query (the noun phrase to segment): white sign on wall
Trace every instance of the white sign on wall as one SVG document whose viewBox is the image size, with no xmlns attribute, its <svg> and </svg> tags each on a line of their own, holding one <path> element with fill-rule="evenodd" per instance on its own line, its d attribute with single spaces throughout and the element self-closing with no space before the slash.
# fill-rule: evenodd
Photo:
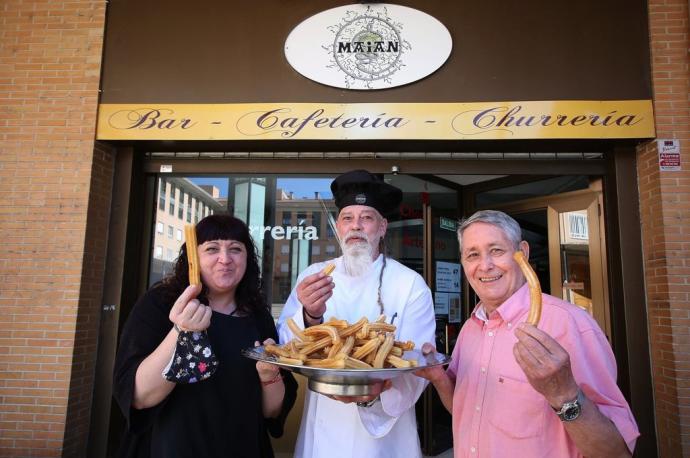
<svg viewBox="0 0 690 458">
<path fill-rule="evenodd" d="M 672 140 L 657 140 L 657 145 L 660 171 L 680 171 L 681 169 L 680 140 L 674 139 Z"/>
<path fill-rule="evenodd" d="M 340 88 L 365 90 L 390 88 L 410 83 L 426 77 L 442 66 L 450 54 L 452 46 L 452 39 L 449 32 L 443 24 L 433 17 L 421 11 L 398 5 L 377 3 L 373 4 L 355 4 L 338 7 L 321 12 L 305 20 L 292 30 L 285 43 L 285 55 L 290 65 L 303 76 L 323 84 Z"/>
</svg>

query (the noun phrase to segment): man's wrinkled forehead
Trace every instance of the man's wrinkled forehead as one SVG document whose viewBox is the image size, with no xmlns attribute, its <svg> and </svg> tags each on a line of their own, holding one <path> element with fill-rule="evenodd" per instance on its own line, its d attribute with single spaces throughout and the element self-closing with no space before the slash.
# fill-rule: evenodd
<svg viewBox="0 0 690 458">
<path fill-rule="evenodd" d="M 504 229 L 497 225 L 484 222 L 477 222 L 469 225 L 462 231 L 462 242 L 461 251 L 463 252 L 488 246 L 490 247 L 497 246 L 512 246 L 509 236 Z"/>
<path fill-rule="evenodd" d="M 366 215 L 370 215 L 374 216 L 378 218 L 383 218 L 379 212 L 375 208 L 367 206 L 361 205 L 350 205 L 352 206 L 347 206 L 340 210 L 338 217 L 346 216 L 350 216 L 355 214 Z"/>
</svg>

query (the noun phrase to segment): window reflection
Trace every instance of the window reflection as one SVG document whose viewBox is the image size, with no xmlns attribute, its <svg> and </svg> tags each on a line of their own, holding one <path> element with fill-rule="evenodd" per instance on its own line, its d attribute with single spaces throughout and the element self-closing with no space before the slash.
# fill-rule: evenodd
<svg viewBox="0 0 690 458">
<path fill-rule="evenodd" d="M 559 225 L 562 272 L 563 298 L 572 303 L 579 306 L 592 314 L 592 298 L 589 253 L 589 241 L 588 218 L 586 209 L 581 211 L 565 212 L 559 214 Z"/>
<path fill-rule="evenodd" d="M 152 284 L 171 272 L 175 260 L 184 241 L 181 235 L 185 224 L 196 223 L 207 215 L 220 212 L 230 212 L 247 223 L 257 246 L 257 253 L 264 278 L 264 292 L 273 305 L 273 315 L 278 316 L 284 303 L 295 285 L 297 277 L 309 264 L 333 258 L 340 254 L 334 233 L 328 223 L 327 211 L 335 218 L 336 211 L 330 190 L 333 177 L 321 177 L 242 176 L 172 177 L 167 175 L 158 179 L 155 229 L 153 235 L 149 283 Z"/>
<path fill-rule="evenodd" d="M 191 218 L 191 211 L 187 211 L 192 201 L 196 201 L 199 214 L 205 211 L 205 215 L 226 210 L 219 188 L 210 185 L 196 184 L 192 178 L 166 176 L 158 180 L 156 215 L 152 255 L 149 273 L 149 285 L 158 281 L 171 272 L 181 246 L 184 241 L 182 236 L 184 227 Z"/>
<path fill-rule="evenodd" d="M 330 184 L 333 178 L 308 178 L 276 177 L 275 182 L 276 190 L 272 210 L 275 214 L 274 220 L 282 223 L 280 230 L 267 232 L 263 236 L 268 237 L 264 246 L 273 245 L 273 258 L 270 266 L 272 279 L 266 289 L 270 291 L 270 299 L 273 305 L 273 316 L 279 315 L 283 305 L 296 283 L 299 273 L 311 264 L 333 258 L 339 255 L 334 233 L 328 227 L 326 211 L 334 213 L 335 208 L 330 190 Z M 333 247 L 329 251 L 328 246 Z"/>
<path fill-rule="evenodd" d="M 263 292 L 272 305 L 272 314 L 277 317 L 295 285 L 299 274 L 310 264 L 335 258 L 341 255 L 334 228 L 337 212 L 329 186 L 336 175 L 285 176 L 273 175 L 237 175 L 176 177 L 169 175 L 159 177 L 155 206 L 157 210 L 153 236 L 149 282 L 154 283 L 170 272 L 182 246 L 184 225 L 214 213 L 229 212 L 247 223 L 255 242 L 263 279 Z M 388 217 L 387 254 L 418 272 L 423 274 L 423 215 L 422 206 L 426 203 L 449 215 L 455 215 L 457 199 L 453 190 L 409 176 L 385 176 L 385 180 L 403 190 L 403 201 L 398 212 Z M 453 231 L 446 231 L 447 238 L 437 238 L 433 254 L 439 259 L 453 259 L 458 254 Z"/>
</svg>

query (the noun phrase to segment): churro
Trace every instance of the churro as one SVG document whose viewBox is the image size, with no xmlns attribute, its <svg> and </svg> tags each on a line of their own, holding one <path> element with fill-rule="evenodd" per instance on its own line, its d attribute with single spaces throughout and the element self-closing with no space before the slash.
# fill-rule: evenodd
<svg viewBox="0 0 690 458">
<path fill-rule="evenodd" d="M 190 285 L 199 285 L 200 283 L 199 257 L 198 257 L 196 233 L 194 225 L 185 225 L 185 238 L 187 253 L 189 272 L 189 281 Z"/>
<path fill-rule="evenodd" d="M 542 304 L 542 300 L 540 283 L 537 276 L 521 250 L 517 250 L 513 255 L 514 260 L 516 261 L 522 272 L 529 286 L 530 298 L 530 307 L 527 322 L 537 327 L 541 316 Z"/>
<path fill-rule="evenodd" d="M 365 316 L 352 325 L 343 319 L 332 318 L 320 325 L 312 326 L 302 331 L 294 320 L 288 318 L 287 323 L 295 338 L 281 346 L 275 345 L 265 345 L 266 353 L 275 357 L 278 362 L 322 368 L 343 369 L 376 369 L 417 367 L 417 360 L 404 360 L 403 355 L 405 351 L 414 349 L 415 345 L 412 341 L 396 341 L 394 333 L 396 329 L 395 325 L 387 324 L 384 314 L 371 323 Z"/>
</svg>

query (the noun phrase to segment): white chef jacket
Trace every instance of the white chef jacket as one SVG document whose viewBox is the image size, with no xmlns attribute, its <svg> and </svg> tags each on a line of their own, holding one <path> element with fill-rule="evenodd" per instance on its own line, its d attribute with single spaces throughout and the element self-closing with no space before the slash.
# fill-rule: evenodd
<svg viewBox="0 0 690 458">
<path fill-rule="evenodd" d="M 379 402 L 370 407 L 359 407 L 354 403 L 346 404 L 310 391 L 306 394 L 303 414 L 294 456 L 300 458 L 376 457 L 407 458 L 421 457 L 414 406 L 426 385 L 427 381 L 409 373 L 393 379 L 391 388 L 381 393 Z M 419 350 L 424 342 L 435 342 L 435 317 L 431 292 L 420 275 L 392 259 L 386 258 L 381 294 L 388 323 L 397 314 L 393 323 L 397 326 L 395 338 L 402 341 L 412 340 Z M 332 274 L 335 284 L 333 295 L 326 303 L 325 320 L 334 317 L 354 323 L 364 316 L 373 321 L 380 315 L 380 307 L 377 301 L 380 271 L 383 265 L 383 255 L 379 256 L 362 277 L 351 277 L 345 273 L 341 258 L 331 261 L 313 264 L 300 274 L 297 284 L 305 277 L 321 270 L 328 264 L 334 262 L 336 267 Z M 288 342 L 293 336 L 285 321 L 291 317 L 300 327 L 304 326 L 302 306 L 294 289 L 289 297 L 278 321 L 278 327 L 281 343 Z"/>
</svg>

